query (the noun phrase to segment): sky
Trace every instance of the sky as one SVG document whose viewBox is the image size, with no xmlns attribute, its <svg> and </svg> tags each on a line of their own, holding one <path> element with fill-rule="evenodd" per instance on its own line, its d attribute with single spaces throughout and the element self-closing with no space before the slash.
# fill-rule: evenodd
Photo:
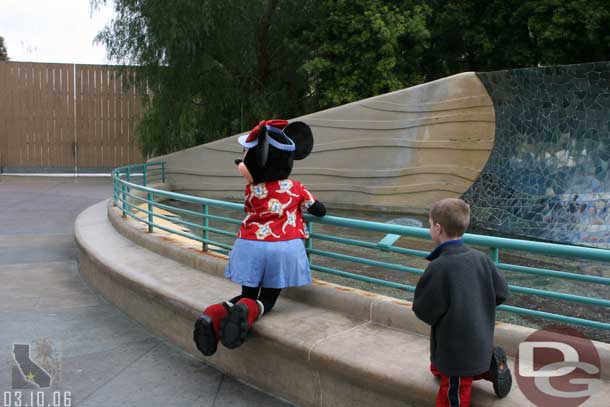
<svg viewBox="0 0 610 407">
<path fill-rule="evenodd" d="M 89 0 L 0 0 L 0 36 L 4 37 L 4 41 L 10 61 L 46 62 L 52 63 L 110 64 L 106 57 L 106 51 L 104 46 L 100 44 L 93 46 L 93 40 L 95 36 L 113 17 L 113 0 L 108 0 L 106 5 L 92 12 Z"/>
</svg>

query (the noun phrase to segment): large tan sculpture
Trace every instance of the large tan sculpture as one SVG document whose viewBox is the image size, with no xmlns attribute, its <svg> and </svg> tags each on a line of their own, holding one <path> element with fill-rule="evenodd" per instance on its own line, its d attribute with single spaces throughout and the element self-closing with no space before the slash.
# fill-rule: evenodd
<svg viewBox="0 0 610 407">
<path fill-rule="evenodd" d="M 397 210 L 404 212 L 422 212 L 433 202 L 442 198 L 460 196 L 475 182 L 488 158 L 494 143 L 495 117 L 492 101 L 476 74 L 470 72 L 456 75 L 420 85 L 307 115 L 298 118 L 311 126 L 316 138 L 314 149 L 306 162 L 295 162 L 293 177 L 317 192 L 318 197 L 331 207 Z M 198 196 L 239 201 L 243 199 L 243 183 L 233 161 L 243 153 L 235 139 L 238 135 L 156 158 L 150 161 L 166 161 L 168 179 L 174 191 Z"/>
</svg>

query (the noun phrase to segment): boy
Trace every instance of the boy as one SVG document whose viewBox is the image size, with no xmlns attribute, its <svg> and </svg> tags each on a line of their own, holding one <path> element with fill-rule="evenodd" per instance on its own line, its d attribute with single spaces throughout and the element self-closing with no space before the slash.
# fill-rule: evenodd
<svg viewBox="0 0 610 407">
<path fill-rule="evenodd" d="M 426 258 L 431 261 L 416 286 L 413 309 L 417 317 L 431 326 L 431 362 L 430 369 L 433 375 L 440 378 L 440 387 L 436 401 L 436 407 L 468 406 L 470 402 L 472 380 L 486 379 L 493 382 L 494 391 L 499 398 L 504 397 L 510 390 L 512 379 L 504 350 L 493 346 L 496 306 L 504 302 L 509 296 L 507 284 L 490 259 L 480 252 L 465 246 L 461 238 L 470 222 L 470 207 L 461 199 L 444 199 L 433 204 L 429 212 L 430 234 L 433 241 L 439 246 Z"/>
</svg>

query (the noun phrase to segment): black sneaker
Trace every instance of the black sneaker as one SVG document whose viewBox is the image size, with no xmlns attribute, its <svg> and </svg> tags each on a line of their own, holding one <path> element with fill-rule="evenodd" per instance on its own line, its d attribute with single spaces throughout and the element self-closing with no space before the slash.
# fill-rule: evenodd
<svg viewBox="0 0 610 407">
<path fill-rule="evenodd" d="M 226 347 L 230 349 L 236 348 L 242 345 L 246 338 L 248 333 L 248 309 L 245 303 L 238 303 L 230 309 L 227 317 L 221 322 L 220 331 L 220 342 Z"/>
<path fill-rule="evenodd" d="M 499 347 L 494 347 L 489 374 L 493 384 L 494 391 L 498 398 L 504 398 L 509 392 L 512 385 L 512 376 L 507 363 L 507 357 L 503 348 Z"/>
<path fill-rule="evenodd" d="M 198 318 L 195 324 L 193 335 L 194 342 L 201 353 L 206 356 L 211 356 L 216 352 L 217 348 L 218 339 L 217 339 L 214 331 L 212 319 L 208 315 L 202 314 Z"/>
</svg>

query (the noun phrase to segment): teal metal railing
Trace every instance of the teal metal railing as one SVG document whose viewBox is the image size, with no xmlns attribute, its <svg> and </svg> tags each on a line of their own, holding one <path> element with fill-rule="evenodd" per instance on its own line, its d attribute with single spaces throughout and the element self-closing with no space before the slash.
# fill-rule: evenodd
<svg viewBox="0 0 610 407">
<path fill-rule="evenodd" d="M 234 239 L 236 235 L 234 231 L 211 226 L 210 221 L 236 226 L 241 224 L 241 219 L 210 214 L 210 208 L 220 208 L 243 214 L 243 204 L 192 196 L 153 188 L 151 184 L 166 181 L 165 162 L 155 162 L 121 167 L 113 171 L 113 198 L 117 207 L 121 208 L 124 216 L 134 218 L 148 225 L 148 231 L 152 233 L 157 229 L 200 242 L 203 249 L 227 254 L 231 250 L 232 244 L 211 238 L 216 235 Z M 405 256 L 426 257 L 429 253 L 425 251 L 395 246 L 396 241 L 402 237 L 430 240 L 427 229 L 330 216 L 319 218 L 305 214 L 311 237 L 306 243 L 308 254 L 369 267 L 374 267 L 416 275 L 423 274 L 423 269 L 409 266 L 407 257 L 404 262 L 394 263 L 368 257 L 350 255 L 328 250 L 321 250 L 314 247 L 316 241 L 323 241 L 355 248 L 371 249 L 379 253 L 387 252 Z M 560 279 L 610 287 L 610 278 L 591 275 L 511 264 L 500 262 L 500 249 L 566 258 L 606 262 L 610 265 L 610 250 L 547 243 L 470 234 L 464 234 L 464 240 L 468 244 L 489 249 L 491 258 L 501 270 L 553 279 Z M 610 299 L 586 296 L 509 284 L 510 292 L 528 296 L 533 296 L 610 309 Z M 610 331 L 610 323 L 509 305 L 501 305 L 497 309 L 513 313 Z M 311 269 L 324 273 L 411 292 L 415 291 L 415 286 L 321 265 L 311 261 Z M 386 234 L 380 241 L 374 242 L 315 232 L 314 224 L 319 224 Z M 200 209 L 196 210 L 180 208 L 162 202 L 174 199 Z M 182 218 L 196 219 L 196 223 Z M 603 292 L 610 293 L 610 289 Z"/>
</svg>

